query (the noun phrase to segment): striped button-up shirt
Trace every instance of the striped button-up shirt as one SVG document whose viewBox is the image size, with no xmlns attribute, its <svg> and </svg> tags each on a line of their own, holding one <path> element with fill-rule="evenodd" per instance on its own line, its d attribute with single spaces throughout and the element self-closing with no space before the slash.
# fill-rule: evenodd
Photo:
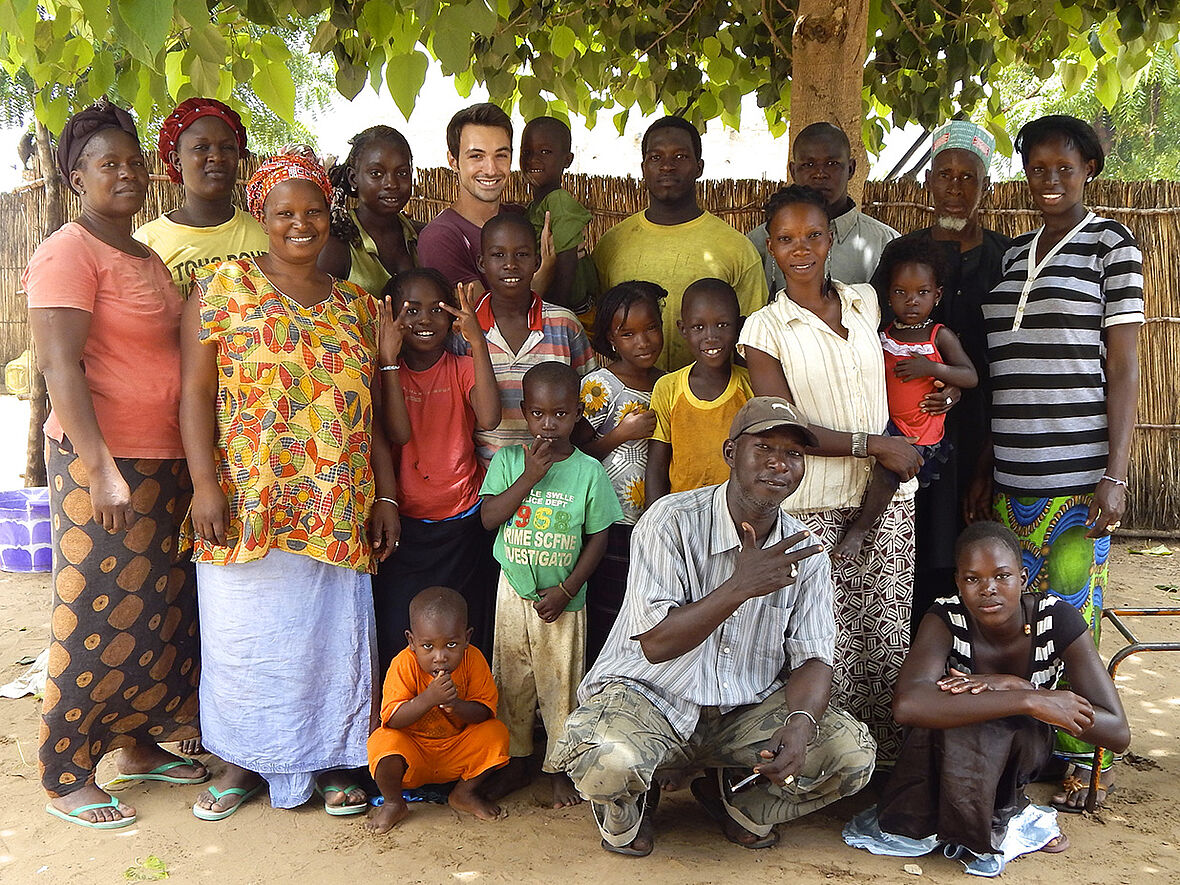
<svg viewBox="0 0 1180 885">
<path fill-rule="evenodd" d="M 602 653 L 579 687 L 579 700 L 584 701 L 610 683 L 624 681 L 646 696 L 685 740 L 694 732 L 701 707 L 719 707 L 723 713 L 740 706 L 758 703 L 782 686 L 785 673 L 813 658 L 832 664 L 835 638 L 833 586 L 828 555 L 818 554 L 800 561 L 797 579 L 792 585 L 744 602 L 698 646 L 671 660 L 656 665 L 647 660 L 636 637 L 658 625 L 672 608 L 703 599 L 732 576 L 740 549 L 739 533 L 726 503 L 726 483 L 660 498 L 640 519 L 633 532 L 627 589 L 622 609 Z M 764 545 L 770 546 L 806 527 L 782 510 Z M 795 549 L 809 545 L 806 538 Z"/>
</svg>

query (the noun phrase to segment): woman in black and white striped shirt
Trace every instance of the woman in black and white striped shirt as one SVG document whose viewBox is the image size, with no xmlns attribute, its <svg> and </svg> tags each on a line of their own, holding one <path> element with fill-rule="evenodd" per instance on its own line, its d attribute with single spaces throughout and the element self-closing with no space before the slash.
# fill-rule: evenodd
<svg viewBox="0 0 1180 885">
<path fill-rule="evenodd" d="M 968 505 L 975 519 L 996 518 L 1014 531 L 1021 542 L 1032 589 L 1062 597 L 1080 611 L 1097 639 L 1111 538 L 1125 510 L 1130 441 L 1135 420 L 1138 380 L 1137 332 L 1144 319 L 1142 254 L 1129 230 L 1116 221 L 1098 216 L 1084 206 L 1084 187 L 1102 170 L 1104 155 L 1094 129 L 1077 118 L 1055 114 L 1026 124 L 1017 137 L 1032 200 L 1041 213 L 1042 227 L 1018 238 L 1003 258 L 1001 280 L 983 304 L 992 388 L 991 434 L 995 461 L 984 466 Z M 1083 781 L 1093 748 L 1061 735 L 1057 755 L 1075 764 Z M 1065 811 L 1080 810 L 1088 792 L 1072 777 L 1054 803 Z"/>
</svg>

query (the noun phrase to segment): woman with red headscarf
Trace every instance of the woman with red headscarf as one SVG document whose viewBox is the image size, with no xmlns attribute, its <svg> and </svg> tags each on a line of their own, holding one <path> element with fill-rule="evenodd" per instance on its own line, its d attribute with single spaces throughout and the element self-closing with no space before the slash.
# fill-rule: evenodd
<svg viewBox="0 0 1180 885">
<path fill-rule="evenodd" d="M 192 809 L 200 820 L 223 820 L 266 784 L 273 807 L 294 808 L 319 791 L 329 814 L 360 813 L 368 799 L 349 769 L 364 766 L 372 712 L 375 626 L 369 572 L 392 551 L 399 531 L 391 451 L 374 417 L 371 390 L 375 367 L 376 304 L 362 289 L 318 270 L 316 261 L 328 237 L 331 186 L 321 165 L 299 156 L 283 155 L 264 163 L 246 186 L 249 208 L 268 235 L 269 250 L 261 256 L 198 269 L 181 324 L 181 430 L 195 488 L 191 513 L 202 637 L 201 732 L 205 747 L 229 765 Z"/>
<path fill-rule="evenodd" d="M 184 185 L 184 205 L 141 226 L 133 236 L 155 250 L 168 266 L 179 289 L 187 297 L 195 270 L 220 261 L 259 256 L 267 250 L 268 239 L 257 221 L 232 203 L 241 159 L 247 155 L 247 133 L 238 114 L 222 102 L 206 98 L 191 98 L 178 105 L 162 124 L 157 147 L 171 182 Z"/>
</svg>

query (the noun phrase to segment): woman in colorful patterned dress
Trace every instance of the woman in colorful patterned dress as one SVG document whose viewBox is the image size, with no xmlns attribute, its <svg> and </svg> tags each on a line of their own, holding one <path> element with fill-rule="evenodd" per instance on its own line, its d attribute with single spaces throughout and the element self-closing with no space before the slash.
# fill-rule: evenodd
<svg viewBox="0 0 1180 885">
<path fill-rule="evenodd" d="M 197 784 L 209 778 L 204 766 L 166 753 L 156 743 L 194 738 L 197 733 L 197 625 L 192 567 L 177 557 L 177 520 L 188 506 L 190 488 L 179 429 L 180 366 L 177 358 L 182 300 L 157 253 L 131 238 L 131 222 L 147 196 L 148 172 L 131 115 L 103 101 L 71 117 L 59 139 L 58 164 L 69 187 L 81 197 L 82 213 L 39 245 L 24 275 L 30 323 L 53 408 L 45 428 L 54 549 L 52 633 L 39 748 L 42 784 L 51 799 L 45 810 L 68 822 L 95 829 L 116 829 L 135 823 L 135 810 L 94 784 L 95 768 L 104 754 L 123 747 L 118 763 L 120 779 Z"/>
<path fill-rule="evenodd" d="M 1125 511 L 1130 447 L 1138 396 L 1137 333 L 1144 320 L 1142 254 L 1130 231 L 1119 222 L 1097 216 L 1083 205 L 1085 185 L 1103 170 L 1104 153 L 1093 127 L 1077 118 L 1055 114 L 1025 124 L 1017 137 L 1032 200 L 1041 213 L 1043 226 L 1018 238 L 1003 258 L 1001 280 L 983 303 L 992 389 L 991 438 L 968 504 L 972 518 L 998 520 L 1013 530 L 1022 544 L 1032 592 L 1047 590 L 1080 610 L 1097 642 L 1111 539 Z M 1093 747 L 1059 732 L 1056 755 L 1076 767 L 1053 803 L 1066 812 L 1079 812 L 1086 801 Z M 1108 771 L 1112 760 L 1108 753 L 1101 766 Z"/>
<path fill-rule="evenodd" d="M 250 209 L 268 233 L 270 250 L 256 259 L 231 260 L 198 272 L 182 326 L 182 431 L 194 478 L 192 522 L 202 614 L 202 736 L 206 749 L 226 761 L 227 769 L 192 808 L 202 820 L 222 820 L 267 784 L 273 807 L 296 807 L 319 791 L 329 814 L 362 813 L 367 798 L 349 769 L 364 766 L 373 703 L 374 619 L 369 571 L 394 548 L 398 530 L 392 463 L 371 403 L 377 306 L 362 289 L 319 271 L 315 263 L 328 235 L 329 182 L 319 164 L 288 154 L 265 163 L 246 188 Z"/>
</svg>

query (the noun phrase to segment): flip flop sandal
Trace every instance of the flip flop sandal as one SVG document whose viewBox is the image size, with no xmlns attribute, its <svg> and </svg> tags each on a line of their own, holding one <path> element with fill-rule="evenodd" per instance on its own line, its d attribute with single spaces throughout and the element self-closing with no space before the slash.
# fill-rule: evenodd
<svg viewBox="0 0 1180 885">
<path fill-rule="evenodd" d="M 207 769 L 202 776 L 181 777 L 166 773 L 179 767 L 200 765 L 196 760 L 185 757 L 178 757 L 173 761 L 162 764 L 148 772 L 142 773 L 119 774 L 104 784 L 99 785 L 101 789 L 121 788 L 138 782 L 157 781 L 183 785 L 191 785 L 202 784 L 208 781 L 211 776 Z"/>
<path fill-rule="evenodd" d="M 1062 832 L 1048 843 L 1040 848 L 1038 851 L 1049 854 L 1057 854 L 1066 851 L 1070 846 L 1070 842 L 1067 836 Z"/>
<path fill-rule="evenodd" d="M 81 806 L 69 812 L 62 811 L 50 803 L 45 806 L 45 811 L 51 815 L 65 821 L 82 827 L 101 830 L 122 828 L 135 823 L 137 819 L 136 815 L 125 816 L 111 821 L 102 821 L 98 822 L 82 819 L 79 815 L 87 811 L 105 808 L 118 808 L 120 804 L 116 797 L 111 797 L 108 802 L 97 803 Z"/>
<path fill-rule="evenodd" d="M 654 811 L 659 801 L 660 790 L 659 785 L 655 785 L 639 798 L 641 822 L 635 838 L 647 827 L 651 845 L 645 850 L 632 848 L 630 844 L 622 846 L 613 846 L 603 838 L 601 842 L 601 847 L 609 852 L 632 857 L 646 857 L 653 852 L 655 843 L 654 830 L 648 815 Z M 601 831 L 602 821 L 598 820 L 598 815 L 591 803 L 591 810 L 592 816 Z M 649 799 L 653 794 L 655 798 Z"/>
<path fill-rule="evenodd" d="M 727 824 L 732 824 L 752 836 L 756 835 L 744 829 L 727 814 L 720 797 L 705 792 L 704 785 L 708 776 L 693 781 L 690 785 L 690 789 L 693 795 L 713 820 L 718 823 L 726 839 L 732 843 L 751 850 L 765 849 L 777 845 L 779 838 L 778 833 L 772 829 L 767 835 L 757 838 L 753 841 L 743 841 L 731 835 Z"/>
<path fill-rule="evenodd" d="M 366 795 L 366 801 L 359 804 L 331 805 L 327 801 L 327 792 L 343 794 L 347 801 L 348 794 L 357 791 L 364 793 L 363 788 L 355 784 L 347 787 L 341 787 L 329 785 L 324 787 L 316 786 L 314 791 L 324 799 L 324 811 L 331 816 L 347 816 L 365 812 L 368 805 L 368 800 Z"/>
<path fill-rule="evenodd" d="M 221 811 L 215 811 L 204 808 L 198 803 L 194 803 L 192 810 L 194 815 L 199 819 L 206 821 L 220 821 L 232 815 L 245 803 L 264 788 L 265 780 L 249 790 L 237 787 L 232 787 L 221 790 L 211 786 L 207 789 L 217 803 L 222 797 L 230 795 L 237 795 L 241 797 L 237 803 L 230 807 Z"/>
</svg>

